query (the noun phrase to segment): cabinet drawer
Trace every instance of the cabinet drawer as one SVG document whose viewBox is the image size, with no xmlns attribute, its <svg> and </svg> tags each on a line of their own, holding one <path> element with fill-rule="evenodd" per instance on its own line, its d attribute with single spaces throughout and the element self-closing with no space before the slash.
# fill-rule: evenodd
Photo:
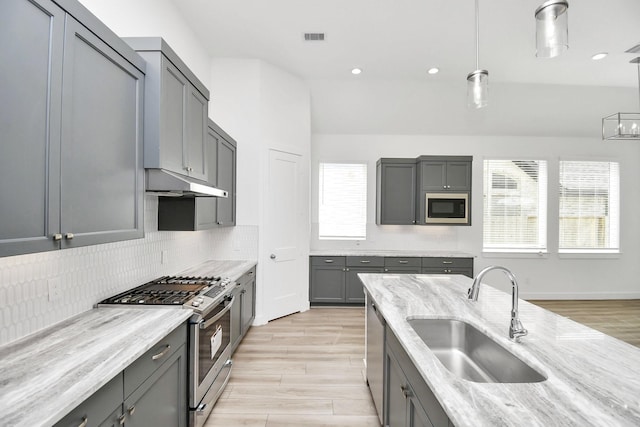
<svg viewBox="0 0 640 427">
<path fill-rule="evenodd" d="M 346 265 L 350 267 L 384 267 L 384 257 L 368 256 L 347 256 L 346 259 Z"/>
<path fill-rule="evenodd" d="M 384 257 L 384 267 L 421 267 L 421 258 L 413 257 Z"/>
<path fill-rule="evenodd" d="M 174 353 L 183 345 L 186 343 L 187 331 L 186 324 L 179 327 L 164 338 L 124 370 L 124 392 L 125 399 L 134 391 L 159 367 Z"/>
<path fill-rule="evenodd" d="M 422 267 L 425 268 L 473 268 L 473 258 L 464 258 L 442 257 L 430 257 L 428 258 L 422 258 Z"/>
<path fill-rule="evenodd" d="M 345 257 L 341 256 L 311 256 L 311 265 L 316 266 L 324 265 L 328 266 L 345 267 Z"/>
<path fill-rule="evenodd" d="M 256 269 L 256 267 L 254 266 L 240 277 L 237 281 L 237 283 L 242 285 L 247 283 L 255 279 Z"/>
<path fill-rule="evenodd" d="M 464 275 L 468 277 L 473 278 L 473 272 L 472 268 L 459 268 L 439 267 L 435 268 L 434 266 L 430 268 L 422 268 L 422 274 L 459 274 Z"/>
<path fill-rule="evenodd" d="M 101 388 L 69 413 L 60 421 L 53 426 L 56 427 L 76 427 L 82 424 L 86 418 L 88 425 L 98 425 L 109 418 L 112 413 L 116 411 L 116 407 L 121 414 L 123 378 L 122 373 L 119 373 L 115 378 Z"/>
</svg>

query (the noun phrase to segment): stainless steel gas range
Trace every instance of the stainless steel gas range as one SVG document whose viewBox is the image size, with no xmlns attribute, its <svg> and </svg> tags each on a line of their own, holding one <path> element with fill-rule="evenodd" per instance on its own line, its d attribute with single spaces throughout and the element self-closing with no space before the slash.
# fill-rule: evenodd
<svg viewBox="0 0 640 427">
<path fill-rule="evenodd" d="M 195 313 L 189 320 L 189 342 L 188 346 L 189 372 L 189 427 L 202 427 L 227 383 L 231 373 L 232 364 L 231 357 L 231 308 L 234 303 L 232 292 L 233 287 L 229 280 L 216 277 L 165 276 L 100 302 L 97 306 L 126 305 L 138 307 L 161 307 L 172 306 L 192 309 Z"/>
</svg>

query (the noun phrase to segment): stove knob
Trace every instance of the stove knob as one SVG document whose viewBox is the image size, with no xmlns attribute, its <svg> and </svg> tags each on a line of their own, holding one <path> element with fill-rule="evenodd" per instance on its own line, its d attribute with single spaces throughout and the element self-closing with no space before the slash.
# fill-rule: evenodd
<svg viewBox="0 0 640 427">
<path fill-rule="evenodd" d="M 200 306 L 200 302 L 196 301 L 193 301 L 191 305 L 194 307 L 196 307 Z"/>
<path fill-rule="evenodd" d="M 203 297 L 200 297 L 196 298 L 196 300 L 198 303 L 202 303 L 204 302 L 204 298 Z"/>
</svg>

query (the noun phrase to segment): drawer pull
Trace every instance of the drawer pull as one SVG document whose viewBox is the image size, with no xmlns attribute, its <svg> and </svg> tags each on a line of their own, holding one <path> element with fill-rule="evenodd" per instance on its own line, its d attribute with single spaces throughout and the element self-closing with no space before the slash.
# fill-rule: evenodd
<svg viewBox="0 0 640 427">
<path fill-rule="evenodd" d="M 368 260 L 361 260 L 360 263 L 364 264 L 368 264 L 372 261 Z"/>
<path fill-rule="evenodd" d="M 131 407 L 127 410 L 130 416 L 134 415 L 136 407 L 135 406 L 135 405 Z"/>
<path fill-rule="evenodd" d="M 120 425 L 124 425 L 125 421 L 126 418 L 124 414 L 122 414 L 118 419 Z"/>
<path fill-rule="evenodd" d="M 441 263 L 446 264 L 453 264 L 453 261 L 444 261 Z"/>
<path fill-rule="evenodd" d="M 167 344 L 165 349 L 159 353 L 157 354 L 152 356 L 152 360 L 154 360 L 154 361 L 159 359 L 166 355 L 166 353 L 170 350 L 171 346 L 168 344 Z"/>
<path fill-rule="evenodd" d="M 81 424 L 80 423 L 78 427 L 86 427 L 88 423 L 88 419 L 87 416 L 83 416 Z"/>
<path fill-rule="evenodd" d="M 327 263 L 332 263 L 335 261 L 330 259 L 325 259 L 324 262 Z"/>
<path fill-rule="evenodd" d="M 398 263 L 401 264 L 408 264 L 409 261 L 407 260 L 399 260 Z"/>
</svg>

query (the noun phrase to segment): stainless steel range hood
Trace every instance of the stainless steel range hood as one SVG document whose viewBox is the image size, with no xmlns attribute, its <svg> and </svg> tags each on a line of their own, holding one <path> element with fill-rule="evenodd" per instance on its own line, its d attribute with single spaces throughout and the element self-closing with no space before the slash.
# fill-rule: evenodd
<svg viewBox="0 0 640 427">
<path fill-rule="evenodd" d="M 228 198 L 228 192 L 211 186 L 205 182 L 162 169 L 145 169 L 146 173 L 146 192 L 149 194 L 155 194 L 159 196 L 172 197 L 192 197 L 196 196 L 203 197 L 213 197 Z"/>
</svg>

